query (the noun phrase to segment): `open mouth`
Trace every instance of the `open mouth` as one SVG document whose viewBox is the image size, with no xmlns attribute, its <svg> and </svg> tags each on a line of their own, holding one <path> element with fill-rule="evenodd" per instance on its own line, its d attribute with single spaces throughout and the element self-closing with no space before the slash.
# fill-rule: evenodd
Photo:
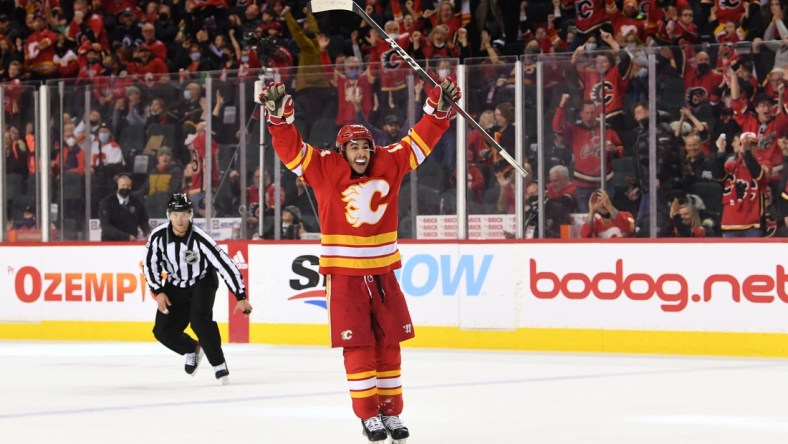
<svg viewBox="0 0 788 444">
<path fill-rule="evenodd" d="M 365 158 L 358 158 L 354 160 L 354 162 L 356 165 L 363 166 L 367 164 L 367 159 Z"/>
</svg>

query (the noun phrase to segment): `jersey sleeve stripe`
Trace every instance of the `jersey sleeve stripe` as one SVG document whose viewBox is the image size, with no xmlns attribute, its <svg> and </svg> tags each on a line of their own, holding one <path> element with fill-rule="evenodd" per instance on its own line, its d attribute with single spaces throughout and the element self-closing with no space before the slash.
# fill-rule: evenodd
<svg viewBox="0 0 788 444">
<path fill-rule="evenodd" d="M 292 171 L 294 169 L 299 165 L 304 157 L 307 147 L 306 143 L 303 143 L 300 150 L 299 151 L 294 159 L 286 164 L 286 167 Z"/>
<path fill-rule="evenodd" d="M 413 128 L 409 134 L 412 139 L 420 149 L 423 153 L 419 153 L 415 148 L 414 152 L 419 159 L 419 163 L 423 162 L 423 158 L 420 158 L 420 154 L 425 157 L 431 153 L 431 147 L 427 144 L 424 141 L 418 133 Z"/>
</svg>

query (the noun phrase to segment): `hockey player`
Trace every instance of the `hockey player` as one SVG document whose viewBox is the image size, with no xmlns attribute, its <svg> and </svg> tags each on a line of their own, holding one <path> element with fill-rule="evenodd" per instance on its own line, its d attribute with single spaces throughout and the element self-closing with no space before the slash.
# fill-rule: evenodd
<svg viewBox="0 0 788 444">
<path fill-rule="evenodd" d="M 394 274 L 401 264 L 397 243 L 398 197 L 403 177 L 423 162 L 449 126 L 450 104 L 462 95 L 455 81 L 449 78 L 433 88 L 424 106 L 425 116 L 397 143 L 386 146 L 375 146 L 371 132 L 362 125 L 344 125 L 336 137 L 336 152 L 318 150 L 303 141 L 294 121 L 293 101 L 282 83 L 271 83 L 263 91 L 260 98 L 265 107 L 274 149 L 287 167 L 313 187 L 318 202 L 321 237 L 320 273 L 326 275 L 326 293 L 332 347 L 342 347 L 346 372 L 354 413 L 361 419 L 364 434 L 370 442 L 384 443 L 390 433 L 393 443 L 402 444 L 410 434 L 398 417 L 403 410 L 400 342 L 414 337 L 414 329 L 405 299 Z"/>
</svg>

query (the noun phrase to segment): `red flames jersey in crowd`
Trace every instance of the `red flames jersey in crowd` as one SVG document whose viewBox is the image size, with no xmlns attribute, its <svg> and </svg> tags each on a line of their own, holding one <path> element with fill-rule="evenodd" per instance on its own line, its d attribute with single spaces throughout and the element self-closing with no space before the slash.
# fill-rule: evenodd
<svg viewBox="0 0 788 444">
<path fill-rule="evenodd" d="M 684 84 L 687 104 L 693 107 L 702 103 L 707 96 L 711 104 L 716 104 L 719 99 L 718 93 L 714 91 L 723 83 L 724 78 L 722 74 L 711 69 L 707 74 L 700 75 L 695 67 L 691 66 L 688 62 L 685 62 Z"/>
<path fill-rule="evenodd" d="M 406 86 L 406 75 L 410 70 L 403 58 L 399 56 L 395 50 L 382 38 L 378 37 L 376 44 L 371 50 L 369 61 L 374 74 L 380 77 L 381 83 L 381 90 L 386 91 L 390 91 L 402 89 Z M 409 35 L 405 34 L 397 38 L 397 44 L 403 48 L 407 47 Z"/>
<path fill-rule="evenodd" d="M 743 230 L 751 228 L 759 228 L 761 224 L 763 188 L 765 184 L 764 175 L 762 169 L 758 177 L 753 177 L 746 164 L 743 156 L 729 158 L 725 163 L 726 176 L 724 180 L 722 201 L 723 207 L 721 226 L 722 230 Z"/>
<path fill-rule="evenodd" d="M 781 150 L 778 143 L 779 138 L 788 132 L 788 116 L 782 111 L 777 114 L 768 124 L 761 124 L 756 116 L 747 110 L 748 102 L 742 97 L 733 102 L 732 106 L 736 122 L 741 126 L 743 132 L 752 132 L 758 136 L 757 148 L 751 151 L 758 161 L 767 171 L 771 180 L 779 181 L 781 176 L 783 159 Z"/>
<path fill-rule="evenodd" d="M 632 237 L 635 233 L 635 221 L 633 215 L 626 211 L 618 211 L 616 215 L 612 218 L 610 223 L 605 223 L 599 215 L 595 216 L 593 221 L 589 223 L 588 221 L 582 225 L 580 236 L 583 238 L 613 238 Z"/>
<path fill-rule="evenodd" d="M 605 24 L 609 24 L 610 20 L 606 10 L 605 0 L 579 0 L 575 2 L 576 20 L 576 26 L 579 33 L 586 34 L 600 27 Z"/>
<path fill-rule="evenodd" d="M 750 3 L 757 3 L 757 0 L 715 0 L 716 12 L 716 16 L 720 24 L 723 24 L 732 21 L 740 23 L 746 8 L 748 8 Z"/>
<path fill-rule="evenodd" d="M 47 29 L 32 33 L 27 39 L 25 46 L 25 59 L 29 70 L 40 75 L 52 75 L 57 73 L 58 65 L 53 61 L 56 54 L 54 48 L 57 41 L 57 34 Z"/>
<path fill-rule="evenodd" d="M 365 177 L 352 177 L 350 166 L 341 154 L 331 150 L 320 151 L 304 142 L 293 124 L 269 125 L 273 146 L 285 165 L 312 186 L 318 203 L 321 241 L 320 273 L 362 276 L 382 274 L 400 268 L 401 262 L 397 245 L 398 197 L 403 176 L 423 162 L 449 126 L 449 120 L 425 115 L 399 143 L 383 147 L 377 145 Z"/>
<path fill-rule="evenodd" d="M 340 75 L 337 71 L 332 68 L 329 55 L 324 51 L 320 56 L 325 71 L 332 84 L 335 84 L 338 94 L 338 109 L 336 121 L 336 125 L 342 125 L 355 123 L 355 107 L 351 100 L 351 96 L 361 94 L 361 111 L 367 119 L 374 104 L 373 93 L 373 89 L 366 72 L 360 72 L 358 78 L 351 79 L 344 75 Z"/>
<path fill-rule="evenodd" d="M 584 187 L 596 187 L 601 180 L 600 134 L 598 124 L 591 128 L 579 125 L 565 123 L 565 110 L 559 107 L 553 118 L 553 130 L 557 133 L 562 133 L 567 143 L 572 146 L 575 164 L 574 171 L 574 176 L 577 186 Z M 606 137 L 616 148 L 618 158 L 623 152 L 622 142 L 616 132 L 611 129 L 606 129 Z M 608 180 L 612 179 L 612 153 L 608 152 L 605 165 Z"/>
<path fill-rule="evenodd" d="M 617 66 L 613 66 L 605 73 L 604 82 L 605 111 L 607 116 L 614 116 L 623 112 L 623 99 L 629 84 L 628 75 L 622 76 Z M 599 91 L 601 84 L 598 72 L 594 69 L 583 69 L 578 71 L 584 90 L 583 100 L 587 100 L 596 101 L 599 96 Z M 601 113 L 601 106 L 597 106 L 597 112 Z"/>
<path fill-rule="evenodd" d="M 191 153 L 192 161 L 188 168 L 193 168 L 193 172 L 189 189 L 193 191 L 196 190 L 205 190 L 204 183 L 206 144 L 205 131 L 196 137 L 193 142 L 194 149 Z M 213 189 L 219 186 L 219 182 L 218 153 L 219 147 L 214 137 L 211 139 L 212 165 L 211 181 Z"/>
</svg>

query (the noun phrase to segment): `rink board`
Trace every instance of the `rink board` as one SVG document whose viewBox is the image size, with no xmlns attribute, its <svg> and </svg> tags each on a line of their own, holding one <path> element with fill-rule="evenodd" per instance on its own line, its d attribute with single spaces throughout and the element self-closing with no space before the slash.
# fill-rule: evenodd
<svg viewBox="0 0 788 444">
<path fill-rule="evenodd" d="M 782 242 L 628 243 L 407 242 L 400 245 L 402 268 L 396 273 L 409 303 L 417 337 L 407 345 L 421 347 L 764 356 L 788 356 L 788 295 L 785 288 L 788 280 Z M 145 250 L 142 244 L 107 245 L 3 246 L 0 262 L 5 271 L 0 278 L 0 339 L 150 340 L 155 307 L 139 267 Z M 317 271 L 319 247 L 316 243 L 235 243 L 228 248 L 233 258 L 248 273 L 249 297 L 255 308 L 250 319 L 229 317 L 228 289 L 221 283 L 214 312 L 224 338 L 241 327 L 249 329 L 244 339 L 255 343 L 327 345 L 328 337 L 323 278 Z"/>
</svg>

